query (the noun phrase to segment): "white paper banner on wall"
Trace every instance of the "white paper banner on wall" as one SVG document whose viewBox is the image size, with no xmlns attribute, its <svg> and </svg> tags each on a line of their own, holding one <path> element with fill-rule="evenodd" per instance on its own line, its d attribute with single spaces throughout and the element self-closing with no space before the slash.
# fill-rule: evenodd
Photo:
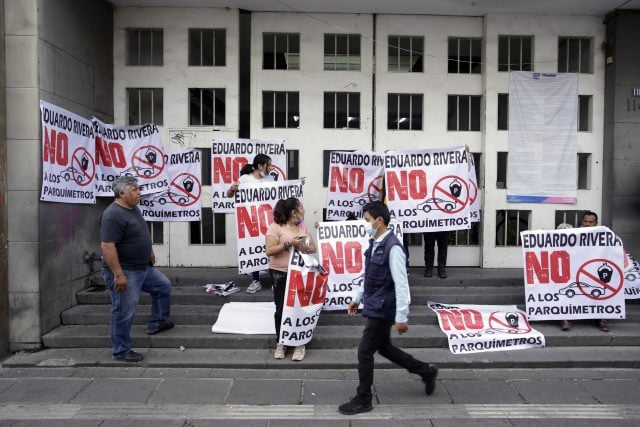
<svg viewBox="0 0 640 427">
<path fill-rule="evenodd" d="M 385 183 L 387 204 L 391 213 L 401 225 L 404 232 L 409 233 L 470 229 L 470 207 L 468 153 L 464 147 L 450 148 L 423 150 L 391 151 L 385 152 Z"/>
<path fill-rule="evenodd" d="M 94 139 L 94 134 L 91 121 L 81 117 L 71 112 L 40 100 L 41 123 L 42 129 L 42 165 L 43 177 L 41 193 L 41 200 L 54 202 L 88 204 L 96 204 L 95 179 L 96 173 Z"/>
<path fill-rule="evenodd" d="M 169 151 L 165 153 L 165 164 L 169 179 L 169 188 L 159 192 L 142 196 L 139 205 L 143 218 L 147 221 L 184 222 L 201 220 L 201 201 L 202 195 L 201 172 L 201 151 L 194 149 Z"/>
<path fill-rule="evenodd" d="M 612 319 L 625 319 L 624 270 L 624 251 L 620 239 L 605 226 L 556 230 L 537 230 L 521 232 L 524 264 L 526 311 L 529 320 Z"/>
<path fill-rule="evenodd" d="M 633 258 L 629 252 L 625 252 L 624 274 L 625 276 L 624 290 L 626 299 L 640 299 L 640 263 L 634 258 Z"/>
<path fill-rule="evenodd" d="M 369 237 L 365 228 L 365 221 L 361 220 L 354 221 L 320 222 L 317 231 L 317 238 L 320 262 L 328 274 L 327 283 L 328 287 L 324 305 L 324 310 L 345 310 L 354 298 L 364 282 L 364 252 L 368 247 Z"/>
<path fill-rule="evenodd" d="M 95 146 L 97 170 L 97 195 L 113 197 L 112 183 L 117 176 L 131 176 L 137 178 L 142 194 L 155 193 L 169 189 L 169 180 L 166 168 L 164 152 L 158 127 L 154 124 L 149 124 L 134 126 L 118 126 L 105 123 L 94 117 L 93 122 L 95 137 Z"/>
<path fill-rule="evenodd" d="M 464 354 L 481 352 L 514 350 L 534 348 L 541 348 L 545 346 L 545 338 L 542 334 L 531 327 L 524 312 L 520 310 L 514 305 L 509 306 L 469 305 L 458 304 L 454 305 L 428 302 L 428 305 L 437 315 L 441 330 L 447 335 L 450 351 L 454 354 Z"/>
<path fill-rule="evenodd" d="M 272 169 L 270 174 L 276 182 L 287 180 L 286 153 L 284 141 L 280 140 L 275 141 L 244 139 L 231 139 L 227 140 L 213 140 L 212 145 L 212 196 L 214 213 L 234 213 L 234 197 L 227 197 L 227 191 L 233 183 L 238 181 L 242 167 L 248 163 L 252 163 L 254 158 L 258 154 L 264 154 L 270 157 L 272 161 Z"/>
<path fill-rule="evenodd" d="M 265 237 L 268 227 L 273 221 L 273 209 L 278 200 L 295 197 L 303 201 L 303 187 L 300 180 L 283 181 L 248 184 L 240 184 L 235 196 L 236 227 L 238 239 L 237 245 L 238 253 L 238 271 L 242 274 L 268 269 L 269 260 L 265 253 Z"/>
<path fill-rule="evenodd" d="M 373 152 L 361 151 L 351 152 L 331 151 L 330 158 L 329 180 L 327 198 L 327 212 L 326 219 L 331 220 L 343 220 L 352 212 L 357 218 L 362 218 L 362 208 L 366 203 L 382 200 L 384 160 L 383 154 Z"/>
<path fill-rule="evenodd" d="M 578 75 L 574 73 L 549 73 L 517 72 L 510 72 L 509 89 L 509 111 L 507 189 L 507 201 L 522 203 L 558 203 L 573 204 L 577 202 L 576 178 L 577 168 L 577 129 Z"/>
<path fill-rule="evenodd" d="M 480 216 L 481 212 L 481 194 L 479 188 L 475 165 L 474 155 L 469 154 L 468 158 L 469 162 L 469 192 L 470 214 L 470 222 L 480 222 L 481 218 Z"/>
</svg>

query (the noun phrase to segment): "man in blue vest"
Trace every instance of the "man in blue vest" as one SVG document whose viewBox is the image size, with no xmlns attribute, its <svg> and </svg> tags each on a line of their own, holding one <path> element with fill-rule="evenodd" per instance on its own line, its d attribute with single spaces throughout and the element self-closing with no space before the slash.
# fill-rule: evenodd
<svg viewBox="0 0 640 427">
<path fill-rule="evenodd" d="M 372 391 L 374 367 L 374 355 L 377 351 L 386 358 L 413 373 L 420 375 L 425 384 L 425 391 L 428 396 L 434 392 L 438 368 L 434 365 L 420 361 L 392 344 L 390 338 L 391 327 L 395 325 L 396 330 L 401 334 L 408 331 L 408 318 L 410 299 L 406 265 L 406 257 L 402 244 L 388 228 L 390 214 L 387 205 L 378 201 L 367 204 L 363 208 L 363 216 L 367 223 L 367 231 L 372 238 L 369 247 L 365 253 L 365 274 L 364 285 L 360 287 L 357 296 L 348 306 L 348 315 L 356 315 L 360 301 L 364 304 L 363 315 L 366 319 L 366 324 L 358 350 L 358 365 L 359 383 L 356 395 L 348 402 L 339 406 L 339 412 L 346 415 L 353 415 L 372 410 Z"/>
</svg>

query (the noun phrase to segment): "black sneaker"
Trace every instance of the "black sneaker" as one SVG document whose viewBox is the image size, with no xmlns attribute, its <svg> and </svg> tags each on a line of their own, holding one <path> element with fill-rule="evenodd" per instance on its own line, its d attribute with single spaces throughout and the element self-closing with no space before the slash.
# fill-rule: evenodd
<svg viewBox="0 0 640 427">
<path fill-rule="evenodd" d="M 432 268 L 425 268 L 424 273 L 424 277 L 432 277 L 433 273 Z"/>
<path fill-rule="evenodd" d="M 363 398 L 362 400 L 359 396 L 354 397 L 348 402 L 344 404 L 340 405 L 338 409 L 341 414 L 346 415 L 355 415 L 361 413 L 368 412 L 372 411 L 373 408 L 370 402 L 365 402 Z"/>
<path fill-rule="evenodd" d="M 138 362 L 143 361 L 144 357 L 142 354 L 132 351 L 134 350 L 130 350 L 126 352 L 112 356 L 113 359 L 128 362 Z"/>
<path fill-rule="evenodd" d="M 432 364 L 428 364 L 423 374 L 421 374 L 422 379 L 425 384 L 425 394 L 429 395 L 433 394 L 436 384 L 436 380 L 438 372 L 438 367 Z"/>
<path fill-rule="evenodd" d="M 147 334 L 150 335 L 154 335 L 161 332 L 171 329 L 174 327 L 174 322 L 170 320 L 167 320 L 161 324 L 158 328 L 150 330 L 151 329 L 147 329 Z"/>
<path fill-rule="evenodd" d="M 445 268 L 443 267 L 438 267 L 438 277 L 442 279 L 447 278 L 447 274 Z"/>
</svg>

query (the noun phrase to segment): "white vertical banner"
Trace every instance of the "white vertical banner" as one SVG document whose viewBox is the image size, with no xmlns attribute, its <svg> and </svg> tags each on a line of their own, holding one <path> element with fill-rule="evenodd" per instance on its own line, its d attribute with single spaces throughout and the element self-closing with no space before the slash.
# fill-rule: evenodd
<svg viewBox="0 0 640 427">
<path fill-rule="evenodd" d="M 366 203 L 382 200 L 384 161 L 384 156 L 378 153 L 365 151 L 348 152 L 332 151 L 330 155 L 329 182 L 327 196 L 327 212 L 326 219 L 331 220 L 341 220 L 346 218 L 350 212 L 358 218 L 362 218 L 362 208 Z"/>
<path fill-rule="evenodd" d="M 94 134 L 91 121 L 47 102 L 40 101 L 41 122 L 42 130 L 42 180 L 41 200 L 54 202 L 88 204 L 96 204 L 95 182 L 96 168 L 94 156 Z"/>
<path fill-rule="evenodd" d="M 352 221 L 320 222 L 317 231 L 317 242 L 319 249 L 319 258 L 322 265 L 328 274 L 327 283 L 328 287 L 324 305 L 324 310 L 345 310 L 353 300 L 364 281 L 364 253 L 368 247 L 369 238 L 365 226 L 365 221 L 361 220 Z"/>
<path fill-rule="evenodd" d="M 159 192 L 142 196 L 138 206 L 144 219 L 148 221 L 180 222 L 201 221 L 201 201 L 202 195 L 201 172 L 201 152 L 196 149 L 183 149 L 181 150 L 169 151 L 165 153 L 165 162 L 170 184 L 168 188 Z"/>
<path fill-rule="evenodd" d="M 624 273 L 625 276 L 624 291 L 626 299 L 640 299 L 640 264 L 629 252 L 625 252 Z"/>
<path fill-rule="evenodd" d="M 508 143 L 507 201 L 517 203 L 554 203 L 575 204 L 577 200 L 577 135 L 578 75 L 574 73 L 553 73 L 511 72 L 509 84 L 509 120 Z"/>
<path fill-rule="evenodd" d="M 238 256 L 238 271 L 242 274 L 268 269 L 269 260 L 265 252 L 265 235 L 273 220 L 273 209 L 279 200 L 295 197 L 303 202 L 303 187 L 300 180 L 289 180 L 291 181 L 266 182 L 246 184 L 240 184 L 238 190 L 235 194 L 235 201 L 234 205 L 238 240 L 237 244 Z"/>
<path fill-rule="evenodd" d="M 480 222 L 481 218 L 480 214 L 481 206 L 481 193 L 479 189 L 478 181 L 475 166 L 475 162 L 474 157 L 470 152 L 468 157 L 469 163 L 469 186 L 470 220 L 472 222 Z"/>
<path fill-rule="evenodd" d="M 234 197 L 227 197 L 227 191 L 231 185 L 239 179 L 241 169 L 248 163 L 252 163 L 254 158 L 258 154 L 264 154 L 270 157 L 272 161 L 272 168 L 270 175 L 277 181 L 287 181 L 286 149 L 283 140 L 227 139 L 229 140 L 213 140 L 211 153 L 212 177 L 212 197 L 214 213 L 234 213 Z"/>
</svg>

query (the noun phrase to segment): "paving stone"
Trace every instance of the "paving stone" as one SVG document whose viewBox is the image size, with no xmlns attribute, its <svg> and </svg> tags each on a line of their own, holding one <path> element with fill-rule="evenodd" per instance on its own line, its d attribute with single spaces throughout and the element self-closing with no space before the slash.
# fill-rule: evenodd
<svg viewBox="0 0 640 427">
<path fill-rule="evenodd" d="M 347 401 L 351 396 L 355 395 L 355 391 L 358 385 L 358 381 L 332 380 L 304 380 L 303 387 L 303 404 L 312 405 L 335 405 L 337 411 L 337 406 Z"/>
<path fill-rule="evenodd" d="M 0 402 L 27 402 L 50 403 L 67 403 L 91 382 L 87 379 L 71 378 L 24 378 L 15 383 L 12 387 L 4 391 L 0 396 Z"/>
<path fill-rule="evenodd" d="M 269 425 L 267 420 L 200 420 L 196 420 L 188 419 L 184 424 L 185 427 L 266 427 Z"/>
<path fill-rule="evenodd" d="M 593 419 L 550 419 L 546 418 L 541 420 L 523 419 L 511 419 L 509 420 L 512 426 L 517 427 L 604 427 L 637 427 L 639 421 L 633 420 Z"/>
<path fill-rule="evenodd" d="M 120 368 L 110 367 L 80 367 L 75 369 L 74 377 L 85 378 L 140 378 L 147 368 L 142 367 L 124 367 Z"/>
<path fill-rule="evenodd" d="M 103 427 L 156 427 L 160 426 L 165 427 L 182 427 L 186 425 L 190 427 L 190 424 L 185 424 L 185 420 L 169 420 L 165 419 L 159 420 L 160 419 L 152 420 L 142 420 L 138 419 L 134 420 L 122 419 L 116 419 L 112 420 L 105 420 L 98 426 Z"/>
<path fill-rule="evenodd" d="M 207 378 L 211 376 L 211 368 L 147 368 L 141 376 L 145 378 Z"/>
<path fill-rule="evenodd" d="M 484 419 L 480 420 L 474 419 L 433 419 L 430 424 L 434 427 L 476 427 L 480 426 L 485 427 L 496 427 L 513 426 L 509 420 L 501 419 Z"/>
<path fill-rule="evenodd" d="M 513 380 L 509 382 L 519 393 L 526 402 L 532 404 L 554 404 L 560 401 L 567 404 L 594 404 L 598 403 L 594 397 L 583 388 L 575 381 L 570 379 L 563 379 L 549 380 L 545 379 L 540 381 L 524 380 Z"/>
<path fill-rule="evenodd" d="M 0 378 L 0 394 L 17 382 L 17 380 L 16 379 L 6 378 Z"/>
<path fill-rule="evenodd" d="M 434 393 L 430 396 L 426 396 L 424 383 L 419 379 L 413 379 L 409 381 L 375 381 L 375 387 L 376 393 L 380 404 L 388 405 L 407 404 L 425 405 L 436 404 L 448 404 L 452 403 L 449 395 L 446 389 L 442 386 L 440 381 L 437 381 Z"/>
<path fill-rule="evenodd" d="M 19 369 L 8 369 L 4 376 L 5 378 L 12 377 L 22 377 L 20 378 L 29 377 L 73 377 L 76 371 L 75 368 L 21 368 Z"/>
<path fill-rule="evenodd" d="M 230 389 L 232 379 L 221 379 L 223 380 L 211 379 L 179 378 L 169 378 L 162 380 L 158 388 L 149 399 L 148 403 L 193 404 L 224 404 L 225 400 Z"/>
<path fill-rule="evenodd" d="M 250 404 L 255 405 L 300 404 L 302 381 L 298 380 L 258 380 L 238 379 L 233 381 L 231 391 L 226 404 Z"/>
<path fill-rule="evenodd" d="M 63 420 L 53 419 L 39 419 L 37 420 L 24 420 L 14 421 L 9 425 L 12 427 L 95 427 L 101 427 L 105 425 L 102 420 L 71 420 L 67 419 Z M 1 421 L 0 425 L 5 425 Z"/>
<path fill-rule="evenodd" d="M 444 380 L 440 382 L 446 389 L 451 397 L 452 403 L 459 404 L 468 403 L 466 404 L 509 403 L 523 403 L 522 399 L 518 394 L 506 381 L 488 380 L 479 380 L 475 381 L 467 380 Z"/>
<path fill-rule="evenodd" d="M 159 384 L 160 380 L 156 379 L 145 379 L 137 378 L 133 379 L 107 378 L 99 378 L 94 380 L 80 393 L 73 399 L 72 403 L 99 403 L 103 402 L 116 403 L 145 403 Z"/>
<path fill-rule="evenodd" d="M 311 424 L 314 427 L 348 427 L 353 424 L 350 424 L 349 420 L 313 420 Z M 267 426 L 270 427 L 300 427 L 302 424 L 301 420 L 269 420 Z"/>
<path fill-rule="evenodd" d="M 579 380 L 578 384 L 594 396 L 600 402 L 610 404 L 640 404 L 640 381 L 636 380 Z"/>
</svg>

